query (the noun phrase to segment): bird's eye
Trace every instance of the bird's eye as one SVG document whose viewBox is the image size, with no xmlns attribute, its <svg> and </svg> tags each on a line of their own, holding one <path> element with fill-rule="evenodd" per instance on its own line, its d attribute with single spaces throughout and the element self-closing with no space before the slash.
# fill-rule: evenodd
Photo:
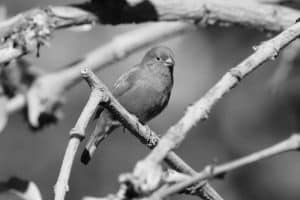
<svg viewBox="0 0 300 200">
<path fill-rule="evenodd" d="M 160 57 L 156 57 L 156 60 L 159 61 L 161 60 Z"/>
</svg>

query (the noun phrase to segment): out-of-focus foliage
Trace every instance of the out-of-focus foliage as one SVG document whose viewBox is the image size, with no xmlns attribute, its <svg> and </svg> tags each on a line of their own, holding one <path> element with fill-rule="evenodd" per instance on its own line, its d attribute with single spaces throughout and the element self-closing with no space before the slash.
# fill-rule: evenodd
<svg viewBox="0 0 300 200">
<path fill-rule="evenodd" d="M 201 170 L 204 165 L 217 161 L 221 163 L 263 148 L 289 136 L 292 131 L 296 131 L 298 103 L 294 100 L 299 96 L 296 84 L 286 85 L 290 92 L 287 96 L 285 88 L 277 95 L 272 94 L 267 85 L 267 81 L 271 76 L 277 65 L 277 61 L 270 62 L 247 78 L 218 104 L 213 110 L 208 121 L 202 123 L 195 127 L 187 139 L 177 151 L 193 168 Z M 264 33 L 240 28 L 213 28 L 209 27 L 162 43 L 174 50 L 176 59 L 174 92 L 171 97 L 170 104 L 164 112 L 149 124 L 157 132 L 162 134 L 182 116 L 186 107 L 200 97 L 231 67 L 237 64 L 253 52 L 251 47 L 268 38 Z M 45 129 L 35 134 L 31 134 L 20 115 L 14 115 L 9 119 L 8 126 L 1 136 L 0 145 L 0 178 L 4 179 L 12 175 L 18 175 L 36 181 L 40 188 L 45 199 L 53 198 L 53 187 L 55 183 L 67 142 L 69 129 L 73 126 L 84 104 L 88 97 L 89 89 L 84 83 L 67 93 L 68 101 L 64 107 L 65 119 L 57 125 Z M 94 159 L 87 167 L 80 164 L 78 157 L 71 176 L 68 199 L 78 200 L 83 196 L 103 196 L 109 193 L 116 191 L 118 187 L 117 178 L 120 173 L 131 170 L 137 160 L 145 156 L 148 150 L 126 131 L 120 130 L 104 142 Z M 299 199 L 300 195 L 298 186 L 300 181 L 299 171 L 300 165 L 300 156 L 294 152 L 261 162 L 231 173 L 224 181 L 218 181 L 214 182 L 218 191 L 227 199 L 254 199 L 258 200 L 269 199 Z M 42 49 L 40 58 L 31 57 L 34 64 L 47 71 L 53 71 L 79 57 L 86 52 L 109 41 L 113 36 L 141 25 L 129 26 L 97 26 L 89 33 L 77 33 L 62 31 L 56 33 L 51 43 L 51 47 Z M 121 73 L 140 61 L 144 51 L 133 55 L 124 61 L 100 72 L 98 76 L 110 86 Z M 26 1 L 5 0 L 0 3 L 8 5 L 8 13 L 12 15 L 29 8 L 49 4 L 62 5 L 59 0 L 47 1 L 30 0 Z M 179 196 L 178 199 L 195 199 Z M 64 4 L 75 2 L 67 0 Z"/>
</svg>

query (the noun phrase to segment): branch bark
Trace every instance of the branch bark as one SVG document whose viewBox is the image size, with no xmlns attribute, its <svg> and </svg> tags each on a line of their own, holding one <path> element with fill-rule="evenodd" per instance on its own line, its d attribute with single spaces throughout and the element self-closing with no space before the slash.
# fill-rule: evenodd
<svg viewBox="0 0 300 200">
<path fill-rule="evenodd" d="M 96 14 L 100 23 L 106 24 L 139 23 L 147 21 L 166 21 L 189 20 L 195 20 L 204 25 L 218 25 L 227 26 L 231 24 L 257 28 L 260 29 L 275 32 L 281 31 L 295 23 L 296 19 L 300 17 L 300 12 L 294 9 L 289 8 L 274 4 L 263 4 L 256 1 L 222 0 L 170 0 L 166 1 L 154 0 L 105 0 L 101 1 L 91 0 L 89 2 L 82 4 L 74 5 Z M 113 15 L 110 13 L 118 13 L 118 15 Z"/>
<path fill-rule="evenodd" d="M 203 97 L 188 108 L 184 116 L 174 125 L 170 128 L 168 130 L 159 143 L 144 160 L 138 162 L 135 167 L 131 177 L 126 182 L 134 186 L 138 191 L 146 188 L 145 184 L 149 182 L 149 174 L 155 174 L 155 171 L 169 152 L 179 146 L 186 136 L 189 130 L 200 121 L 207 119 L 210 111 L 213 106 L 227 93 L 239 83 L 242 79 L 267 61 L 275 59 L 281 49 L 282 49 L 300 36 L 300 23 L 295 24 L 275 37 L 263 43 L 255 48 L 255 52 L 241 63 L 227 72 Z"/>
</svg>

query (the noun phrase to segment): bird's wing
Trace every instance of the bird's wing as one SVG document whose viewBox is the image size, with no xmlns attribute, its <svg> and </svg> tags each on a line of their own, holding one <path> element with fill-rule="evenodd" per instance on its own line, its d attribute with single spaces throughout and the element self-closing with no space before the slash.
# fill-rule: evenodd
<svg viewBox="0 0 300 200">
<path fill-rule="evenodd" d="M 134 82 L 134 81 L 138 76 L 139 71 L 140 73 L 139 66 L 135 66 L 127 72 L 120 76 L 118 80 L 115 83 L 113 87 L 112 92 L 113 96 L 118 99 L 118 97 L 122 96 L 125 93 L 133 86 Z M 104 109 L 104 108 L 99 106 L 99 107 L 95 113 L 94 118 L 94 119 L 98 119 Z"/>
<path fill-rule="evenodd" d="M 122 75 L 115 83 L 113 87 L 112 93 L 117 99 L 121 96 L 131 88 L 135 82 L 136 78 L 138 78 L 140 72 L 140 68 L 139 66 L 135 66 L 127 72 Z"/>
</svg>

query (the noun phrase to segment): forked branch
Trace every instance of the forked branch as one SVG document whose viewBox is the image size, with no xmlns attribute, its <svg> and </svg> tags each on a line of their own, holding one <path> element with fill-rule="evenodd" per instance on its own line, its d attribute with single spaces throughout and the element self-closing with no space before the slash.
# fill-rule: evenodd
<svg viewBox="0 0 300 200">
<path fill-rule="evenodd" d="M 227 163 L 215 166 L 210 165 L 206 167 L 200 172 L 196 175 L 191 178 L 187 178 L 187 180 L 181 182 L 173 185 L 168 188 L 164 190 L 161 190 L 153 194 L 148 200 L 159 200 L 164 199 L 169 196 L 176 193 L 189 186 L 199 181 L 211 179 L 219 176 L 223 176 L 229 172 L 239 168 L 259 161 L 277 155 L 287 152 L 292 151 L 300 151 L 300 134 L 295 134 L 283 141 L 270 147 L 241 158 Z"/>
<path fill-rule="evenodd" d="M 62 164 L 56 184 L 54 188 L 55 194 L 55 200 L 64 200 L 67 191 L 69 190 L 68 183 L 70 176 L 71 170 L 77 150 L 81 141 L 85 138 L 85 131 L 87 127 L 88 123 L 92 117 L 92 116 L 100 102 L 108 100 L 105 95 L 97 86 L 93 79 L 90 78 L 90 76 L 86 76 L 86 71 L 82 71 L 83 78 L 87 81 L 90 86 L 92 90 L 89 98 L 74 127 L 71 129 L 69 142 L 64 156 Z"/>
</svg>

